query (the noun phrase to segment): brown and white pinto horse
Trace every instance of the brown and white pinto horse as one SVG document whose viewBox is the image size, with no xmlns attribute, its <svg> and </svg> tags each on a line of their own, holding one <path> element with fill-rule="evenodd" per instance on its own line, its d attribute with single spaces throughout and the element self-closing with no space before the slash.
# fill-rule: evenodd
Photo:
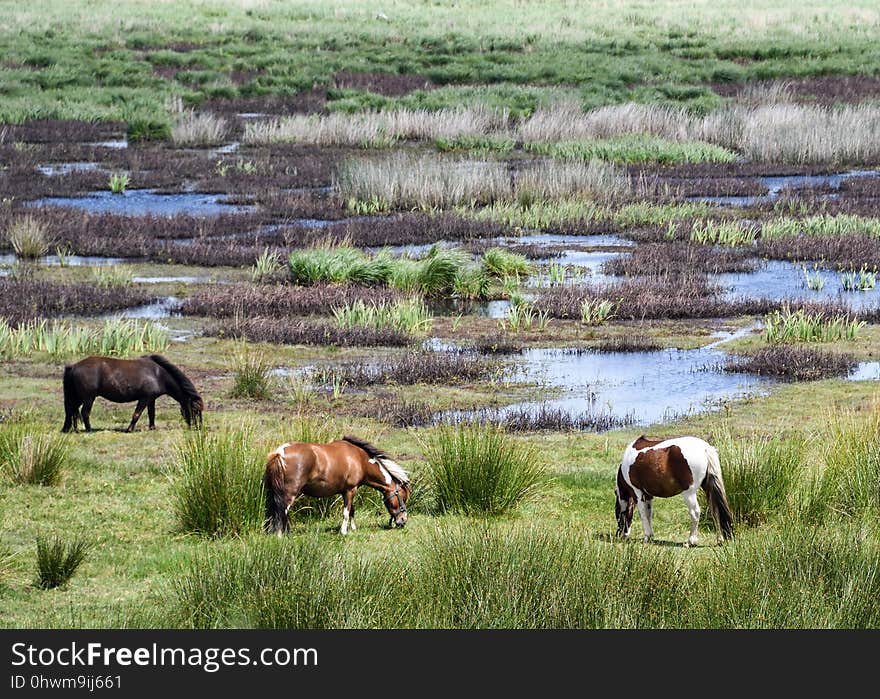
<svg viewBox="0 0 880 699">
<path fill-rule="evenodd" d="M 627 446 L 617 473 L 615 512 L 618 523 L 618 536 L 629 537 L 634 508 L 638 508 L 643 527 L 644 543 L 653 537 L 652 520 L 652 502 L 654 497 L 671 497 L 682 493 L 691 518 L 691 531 L 685 546 L 696 545 L 700 508 L 697 497 L 697 489 L 702 488 L 706 494 L 710 511 L 724 538 L 730 538 L 733 534 L 732 516 L 725 490 L 717 450 L 702 439 L 689 436 L 660 440 L 650 440 L 643 435 Z"/>
<path fill-rule="evenodd" d="M 264 482 L 266 497 L 266 526 L 268 531 L 274 531 L 280 536 L 289 529 L 288 512 L 294 501 L 301 494 L 322 498 L 342 494 L 343 506 L 342 535 L 355 530 L 354 513 L 354 498 L 359 486 L 366 485 L 382 493 L 385 506 L 390 516 L 389 526 L 403 527 L 407 521 L 406 503 L 411 491 L 410 479 L 404 469 L 373 445 L 356 437 L 347 436 L 329 443 L 285 443 L 269 454 L 265 469 Z"/>
</svg>

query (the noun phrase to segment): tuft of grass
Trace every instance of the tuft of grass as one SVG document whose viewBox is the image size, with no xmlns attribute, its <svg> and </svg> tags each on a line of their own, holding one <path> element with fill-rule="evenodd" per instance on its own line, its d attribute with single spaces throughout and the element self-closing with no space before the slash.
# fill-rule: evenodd
<svg viewBox="0 0 880 699">
<path fill-rule="evenodd" d="M 872 290 L 876 287 L 877 267 L 869 271 L 865 265 L 859 271 L 851 270 L 841 273 L 841 284 L 843 289 L 847 291 L 860 291 L 862 292 Z"/>
<path fill-rule="evenodd" d="M 6 229 L 5 236 L 17 257 L 26 260 L 34 260 L 46 255 L 50 247 L 50 237 L 45 223 L 32 216 L 27 215 L 15 219 Z"/>
<path fill-rule="evenodd" d="M 433 318 L 425 304 L 420 298 L 413 297 L 386 303 L 367 303 L 361 299 L 345 305 L 333 308 L 332 313 L 339 328 L 348 329 L 359 327 L 379 329 L 390 329 L 409 334 L 424 334 L 430 329 Z"/>
<path fill-rule="evenodd" d="M 110 267 L 97 267 L 92 270 L 92 280 L 94 284 L 100 288 L 108 289 L 120 288 L 132 285 L 133 276 L 130 270 L 126 268 L 117 266 Z"/>
<path fill-rule="evenodd" d="M 98 354 L 123 357 L 150 352 L 161 352 L 167 349 L 169 342 L 168 332 L 164 327 L 151 321 L 139 322 L 133 319 L 116 318 L 108 319 L 100 327 L 73 326 L 64 321 L 55 321 L 50 324 L 46 319 L 32 320 L 13 328 L 4 319 L 0 318 L 0 355 L 7 357 L 27 357 L 38 352 L 44 352 L 54 357 L 65 357 Z"/>
<path fill-rule="evenodd" d="M 524 256 L 519 254 L 510 252 L 502 248 L 494 247 L 486 250 L 483 255 L 482 262 L 483 268 L 488 275 L 495 278 L 516 277 L 527 277 L 532 271 L 532 266 Z"/>
<path fill-rule="evenodd" d="M 581 323 L 587 325 L 601 325 L 614 317 L 616 305 L 615 303 L 606 299 L 584 299 L 580 307 L 580 315 Z"/>
<path fill-rule="evenodd" d="M 170 482 L 170 493 L 179 531 L 211 537 L 235 536 L 250 531 L 259 531 L 263 520 L 263 485 L 264 452 L 254 446 L 251 430 L 246 427 L 234 428 L 225 426 L 213 434 L 201 429 L 187 433 L 177 447 L 171 465 L 167 471 Z"/>
<path fill-rule="evenodd" d="M 847 315 L 827 315 L 823 312 L 811 313 L 802 308 L 795 311 L 786 306 L 781 310 L 776 310 L 764 317 L 764 337 L 767 342 L 773 344 L 791 342 L 832 342 L 840 340 L 852 340 L 856 339 L 862 327 L 866 325 L 865 321 L 860 321 Z"/>
<path fill-rule="evenodd" d="M 276 252 L 266 248 L 256 260 L 251 272 L 251 280 L 255 283 L 260 283 L 268 281 L 274 278 L 283 268 L 283 264 L 280 255 Z"/>
<path fill-rule="evenodd" d="M 724 366 L 724 371 L 772 376 L 784 381 L 809 381 L 844 375 L 853 370 L 857 364 L 855 356 L 849 353 L 820 350 L 814 347 L 785 344 L 779 344 L 761 348 L 746 357 L 729 359 Z"/>
<path fill-rule="evenodd" d="M 793 500 L 796 496 L 795 492 L 801 485 L 805 469 L 804 458 L 806 444 L 802 438 L 791 437 L 786 438 L 755 435 L 734 438 L 727 433 L 714 443 L 720 454 L 726 491 L 735 523 L 753 527 L 765 524 L 776 518 L 791 516 Z"/>
<path fill-rule="evenodd" d="M 720 221 L 706 220 L 704 221 L 696 221 L 691 229 L 690 240 L 703 245 L 723 245 L 733 247 L 743 245 L 750 245 L 754 243 L 758 230 L 752 226 L 744 226 L 738 221 Z"/>
<path fill-rule="evenodd" d="M 115 194 L 123 194 L 130 182 L 130 177 L 129 173 L 112 173 L 109 178 L 108 186 L 111 192 Z"/>
<path fill-rule="evenodd" d="M 586 141 L 572 141 L 568 140 L 551 143 L 526 143 L 526 149 L 532 152 L 564 160 L 588 161 L 594 159 L 622 164 L 649 163 L 665 164 L 684 163 L 729 163 L 737 160 L 737 154 L 721 146 L 697 141 L 678 142 L 647 135 L 629 135 L 619 137 Z"/>
<path fill-rule="evenodd" d="M 175 145 L 188 146 L 205 146 L 222 144 L 229 132 L 229 122 L 224 118 L 208 113 L 197 113 L 193 110 L 183 111 L 171 129 L 171 140 Z"/>
<path fill-rule="evenodd" d="M 874 518 L 880 510 L 880 413 L 874 410 L 869 412 L 839 411 L 829 416 L 828 426 L 821 441 L 823 469 L 817 478 L 806 512 L 807 521 L 820 522 L 831 516 L 855 517 L 864 513 Z"/>
<path fill-rule="evenodd" d="M 35 583 L 37 587 L 44 589 L 52 589 L 65 585 L 84 561 L 93 544 L 79 537 L 67 541 L 56 535 L 51 540 L 46 537 L 38 537 L 36 541 L 37 558 L 37 577 Z"/>
<path fill-rule="evenodd" d="M 27 484 L 47 486 L 60 484 L 65 465 L 69 462 L 69 443 L 65 437 L 53 431 L 49 432 L 45 427 L 21 422 L 13 422 L 0 426 L 0 469 L 8 481 L 17 484 Z"/>
<path fill-rule="evenodd" d="M 536 453 L 529 447 L 513 439 L 502 430 L 492 426 L 475 425 L 471 426 L 442 426 L 434 432 L 425 445 L 429 488 L 435 495 L 437 508 L 442 512 L 475 515 L 496 515 L 508 512 L 524 501 L 535 495 L 547 478 Z"/>
<path fill-rule="evenodd" d="M 265 355 L 243 347 L 234 352 L 231 363 L 233 375 L 233 386 L 230 394 L 232 398 L 243 398 L 261 400 L 271 397 L 273 393 L 273 384 L 271 374 L 272 367 Z"/>
</svg>

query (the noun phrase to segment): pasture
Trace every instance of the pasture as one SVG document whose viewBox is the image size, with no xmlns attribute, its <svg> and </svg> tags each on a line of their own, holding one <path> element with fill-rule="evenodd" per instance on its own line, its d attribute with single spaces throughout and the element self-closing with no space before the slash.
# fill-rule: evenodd
<svg viewBox="0 0 880 699">
<path fill-rule="evenodd" d="M 9 628 L 388 628 L 875 628 L 880 626 L 880 315 L 880 12 L 871 2 L 688 3 L 453 3 L 256 1 L 48 2 L 0 7 L 0 535 L 0 625 Z M 382 494 L 364 486 L 356 493 L 357 528 L 342 536 L 342 498 L 297 498 L 283 538 L 265 533 L 263 475 L 267 455 L 284 443 L 328 441 L 353 434 L 377 446 L 412 477 L 405 528 L 390 528 Z M 653 541 L 644 545 L 638 516 L 629 541 L 617 537 L 614 487 L 624 448 L 638 436 L 696 435 L 718 448 L 735 536 L 720 546 L 703 498 L 698 545 L 685 547 L 692 522 L 680 497 L 653 499 Z M 167 395 L 127 434 L 135 403 L 94 402 L 90 432 L 65 432 L 64 367 L 90 355 L 132 358 L 160 353 L 182 371 L 205 401 L 202 429 Z"/>
</svg>

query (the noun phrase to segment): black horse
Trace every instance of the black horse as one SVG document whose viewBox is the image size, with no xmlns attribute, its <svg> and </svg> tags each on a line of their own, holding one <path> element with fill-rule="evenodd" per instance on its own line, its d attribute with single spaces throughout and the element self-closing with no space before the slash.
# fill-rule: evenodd
<svg viewBox="0 0 880 699">
<path fill-rule="evenodd" d="M 161 355 L 146 355 L 136 359 L 121 359 L 92 356 L 65 367 L 63 378 L 65 420 L 62 431 L 76 430 L 77 418 L 81 416 L 86 431 L 91 431 L 90 414 L 95 398 L 100 396 L 116 403 L 138 401 L 126 432 L 132 432 L 144 408 L 148 408 L 149 428 L 155 430 L 155 400 L 162 395 L 168 395 L 180 404 L 182 415 L 189 426 L 200 426 L 205 403 L 189 379 L 175 366 Z"/>
</svg>

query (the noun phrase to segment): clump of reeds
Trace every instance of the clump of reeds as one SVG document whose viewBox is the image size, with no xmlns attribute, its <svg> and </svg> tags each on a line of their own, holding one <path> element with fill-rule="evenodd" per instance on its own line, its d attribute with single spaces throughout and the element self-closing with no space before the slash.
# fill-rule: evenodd
<svg viewBox="0 0 880 699">
<path fill-rule="evenodd" d="M 56 535 L 51 541 L 45 537 L 38 537 L 36 542 L 37 558 L 37 577 L 35 585 L 43 589 L 50 589 L 59 587 L 66 584 L 84 561 L 89 551 L 93 545 L 88 540 L 78 537 L 67 541 Z"/>
<path fill-rule="evenodd" d="M 547 477 L 538 457 L 529 447 L 511 438 L 502 430 L 489 426 L 445 426 L 439 428 L 429 437 L 425 447 L 427 463 L 427 477 L 438 508 L 442 512 L 469 514 L 501 514 L 509 511 L 536 493 Z"/>
<path fill-rule="evenodd" d="M 209 113 L 196 113 L 193 109 L 181 113 L 172 127 L 171 132 L 171 141 L 177 145 L 198 146 L 217 145 L 223 142 L 229 131 L 229 125 L 226 119 Z"/>
<path fill-rule="evenodd" d="M 875 410 L 851 411 L 836 411 L 829 417 L 821 442 L 824 468 L 817 477 L 805 514 L 809 521 L 821 521 L 831 516 L 855 517 L 860 514 L 875 516 L 880 509 L 880 414 Z"/>
<path fill-rule="evenodd" d="M 747 373 L 771 376 L 784 381 L 809 381 L 845 375 L 852 371 L 857 363 L 854 355 L 842 352 L 825 351 L 810 347 L 785 344 L 780 344 L 762 348 L 747 356 L 726 360 L 724 367 L 724 371 Z"/>
<path fill-rule="evenodd" d="M 184 532 L 214 537 L 239 535 L 249 531 L 258 531 L 264 518 L 262 483 L 265 453 L 255 446 L 251 429 L 224 427 L 220 431 L 210 433 L 204 430 L 189 431 L 177 447 L 171 465 L 167 471 L 170 483 L 172 501 L 179 529 Z"/>
<path fill-rule="evenodd" d="M 239 347 L 233 354 L 231 364 L 233 376 L 233 385 L 230 395 L 234 398 L 246 398 L 260 400 L 270 398 L 273 392 L 271 371 L 272 367 L 265 355 L 259 352 L 251 350 L 246 347 Z"/>
<path fill-rule="evenodd" d="M 99 288 L 104 289 L 111 289 L 129 286 L 132 282 L 133 276 L 130 270 L 126 268 L 118 266 L 110 267 L 97 267 L 93 269 L 92 274 L 93 283 Z"/>
<path fill-rule="evenodd" d="M 532 266 L 524 256 L 498 247 L 491 247 L 482 254 L 482 267 L 489 276 L 498 278 L 513 277 L 526 277 L 532 272 Z"/>
<path fill-rule="evenodd" d="M 258 283 L 264 282 L 273 279 L 283 268 L 283 263 L 278 252 L 265 248 L 255 262 L 251 272 L 251 278 L 253 282 Z"/>
<path fill-rule="evenodd" d="M 734 246 L 749 245 L 754 243 L 758 230 L 755 226 L 743 225 L 738 221 L 718 221 L 709 219 L 709 220 L 698 220 L 692 225 L 690 237 L 690 241 L 704 245 L 715 245 Z"/>
<path fill-rule="evenodd" d="M 28 484 L 46 486 L 57 485 L 61 480 L 65 466 L 69 461 L 69 443 L 65 437 L 53 431 L 48 431 L 45 426 L 39 426 L 22 422 L 14 421 L 0 425 L 0 470 L 9 482 L 17 484 Z"/>
<path fill-rule="evenodd" d="M 51 244 L 50 235 L 46 224 L 33 216 L 27 215 L 14 219 L 8 226 L 5 232 L 5 237 L 17 257 L 27 260 L 35 260 L 47 254 Z"/>
<path fill-rule="evenodd" d="M 854 340 L 866 323 L 848 315 L 834 315 L 821 312 L 809 312 L 803 308 L 794 310 L 787 306 L 780 310 L 776 310 L 764 317 L 764 338 L 769 343 L 804 342 L 832 342 L 840 340 Z"/>
<path fill-rule="evenodd" d="M 729 433 L 721 436 L 713 442 L 719 452 L 726 492 L 736 525 L 759 526 L 776 518 L 792 516 L 794 503 L 805 471 L 805 441 L 799 437 L 770 437 L 763 435 L 754 435 L 734 437 Z"/>
<path fill-rule="evenodd" d="M 425 334 L 430 328 L 433 317 L 422 300 L 418 298 L 407 298 L 388 303 L 367 303 L 359 299 L 351 303 L 332 308 L 334 319 L 341 328 L 348 329 L 359 327 L 373 328 L 379 330 L 388 328 L 412 335 Z"/>
<path fill-rule="evenodd" d="M 128 356 L 150 352 L 161 352 L 168 348 L 169 336 L 165 328 L 151 321 L 140 322 L 133 319 L 116 318 L 107 320 L 97 328 L 74 326 L 64 321 L 55 321 L 51 323 L 45 319 L 28 321 L 14 328 L 0 317 L 0 355 L 8 357 L 26 357 L 40 351 L 56 357 L 79 356 L 94 354 L 109 356 Z"/>
</svg>

